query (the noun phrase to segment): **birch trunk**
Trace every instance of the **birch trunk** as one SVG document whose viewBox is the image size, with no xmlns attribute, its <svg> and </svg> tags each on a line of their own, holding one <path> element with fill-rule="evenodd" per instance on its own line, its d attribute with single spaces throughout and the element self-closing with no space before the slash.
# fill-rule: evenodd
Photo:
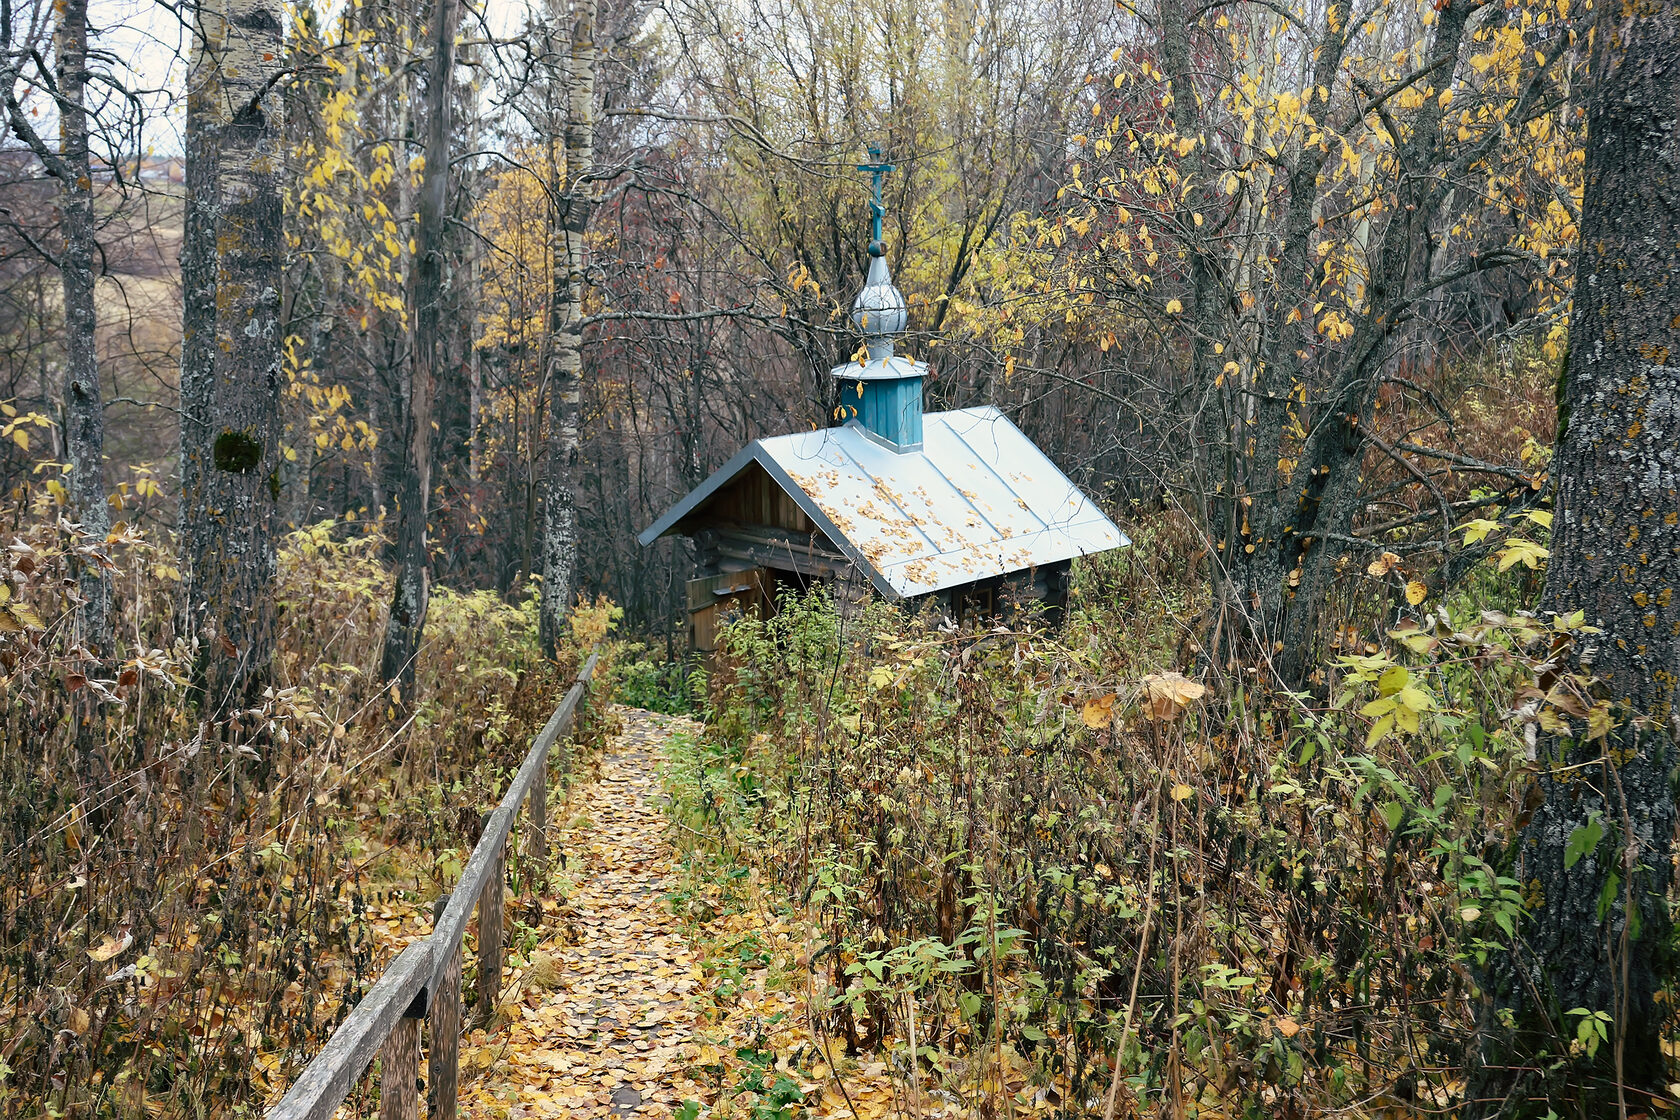
<svg viewBox="0 0 1680 1120">
<path fill-rule="evenodd" d="M 584 236 L 594 204 L 594 187 L 588 178 L 593 166 L 596 0 L 576 0 L 570 47 L 569 84 L 565 130 L 565 188 L 557 207 L 557 243 L 552 262 L 556 273 L 551 311 L 551 411 L 547 443 L 547 469 L 541 554 L 543 575 L 538 630 L 544 654 L 553 657 L 565 627 L 566 615 L 577 590 L 579 527 L 576 500 L 582 370 L 582 304 L 584 284 Z"/>
<path fill-rule="evenodd" d="M 55 431 L 47 454 L 68 460 L 69 508 L 91 539 L 102 544 L 111 527 L 103 477 L 103 405 L 97 356 L 94 256 L 96 252 L 88 113 L 86 109 L 88 38 L 87 0 L 62 0 L 55 8 L 53 81 L 60 139 L 55 150 L 37 131 L 14 95 L 5 98 L 9 126 L 59 185 L 59 229 L 61 248 L 57 260 L 64 302 L 66 369 L 61 420 L 62 449 Z M 78 589 L 83 601 L 75 615 L 72 642 L 108 655 L 110 585 L 104 566 L 84 558 L 79 561 Z M 39 376 L 43 406 L 50 408 L 52 394 L 45 353 L 40 357 Z M 19 71 L 7 68 L 2 76 L 8 88 L 24 79 Z M 45 291 L 37 286 L 38 316 L 45 318 Z M 1 19 L 3 35 L 10 36 L 10 23 Z"/>
<path fill-rule="evenodd" d="M 59 86 L 60 152 L 64 166 L 61 184 L 62 281 L 65 307 L 67 371 L 64 406 L 66 457 L 70 465 L 69 488 L 74 513 L 91 541 L 102 542 L 111 527 L 103 474 L 103 406 L 96 343 L 94 212 L 85 93 L 88 37 L 87 0 L 61 0 L 56 56 Z M 77 613 L 77 640 L 99 655 L 110 655 L 110 580 L 103 566 L 84 559 L 80 564 L 79 591 L 83 601 Z"/>
<path fill-rule="evenodd" d="M 283 105 L 278 90 L 284 50 L 280 7 L 276 0 L 205 0 L 196 9 L 186 97 L 186 211 L 181 263 L 184 294 L 182 362 L 182 559 L 189 624 L 201 639 L 198 673 L 207 712 L 220 714 L 256 697 L 266 677 L 274 648 L 279 409 L 282 384 L 280 316 L 283 254 L 280 174 L 284 153 Z"/>
<path fill-rule="evenodd" d="M 389 615 L 382 660 L 383 680 L 397 683 L 404 707 L 411 703 L 415 671 L 429 599 L 429 559 L 426 533 L 431 485 L 433 405 L 436 384 L 448 351 L 442 327 L 442 308 L 447 286 L 445 255 L 453 74 L 458 3 L 454 0 L 435 0 L 431 62 L 427 82 L 427 138 L 417 217 L 414 280 L 412 287 L 413 341 L 407 417 L 407 457 L 402 479 L 396 551 L 399 568 Z"/>
</svg>

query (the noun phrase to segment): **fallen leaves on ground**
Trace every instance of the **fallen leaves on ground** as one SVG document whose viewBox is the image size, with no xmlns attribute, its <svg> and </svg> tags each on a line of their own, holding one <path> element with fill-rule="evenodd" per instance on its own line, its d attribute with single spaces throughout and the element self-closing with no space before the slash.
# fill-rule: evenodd
<svg viewBox="0 0 1680 1120">
<path fill-rule="evenodd" d="M 572 888 L 564 898 L 542 898 L 543 941 L 525 969 L 509 967 L 503 977 L 504 998 L 494 1030 L 472 1029 L 463 1043 L 460 1106 L 462 1116 L 499 1120 L 647 1115 L 669 1116 L 685 1101 L 707 1095 L 689 1071 L 702 1055 L 689 998 L 703 978 L 696 957 L 666 899 L 675 884 L 658 787 L 658 749 L 673 725 L 685 722 L 638 711 L 626 711 L 626 726 L 602 759 L 599 780 L 572 793 L 568 811 L 573 814 L 558 844 Z"/>
<path fill-rule="evenodd" d="M 742 887 L 682 880 L 658 781 L 664 743 L 673 732 L 699 733 L 693 722 L 622 708 L 625 727 L 602 758 L 598 781 L 571 794 L 570 819 L 556 848 L 566 854 L 567 893 L 542 898 L 542 939 L 524 968 L 508 966 L 495 1024 L 469 1029 L 461 1048 L 460 1114 L 471 1120 L 570 1120 L 637 1116 L 695 1116 L 718 1120 L 812 1117 L 816 1120 L 880 1120 L 886 1116 L 958 1117 L 972 1112 L 955 1082 L 994 1098 L 999 1087 L 995 1057 L 983 1067 L 954 1069 L 955 1080 L 924 1069 L 916 1102 L 907 1075 L 886 1056 L 907 1046 L 891 1038 L 880 1053 L 848 1058 L 807 1012 L 811 932 L 778 891 L 750 873 L 745 888 L 750 904 L 730 907 L 722 897 Z M 1059 1097 L 1030 1090 L 1028 1063 L 1008 1052 L 1002 1082 L 1024 1114 L 1047 1111 Z M 711 915 L 691 926 L 676 914 L 671 898 L 686 891 L 704 893 Z"/>
</svg>

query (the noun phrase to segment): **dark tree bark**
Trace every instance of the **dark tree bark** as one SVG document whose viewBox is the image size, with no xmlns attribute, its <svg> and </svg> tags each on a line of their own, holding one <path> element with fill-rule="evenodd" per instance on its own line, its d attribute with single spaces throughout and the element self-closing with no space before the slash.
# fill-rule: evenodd
<svg viewBox="0 0 1680 1120">
<path fill-rule="evenodd" d="M 557 238 L 554 247 L 554 292 L 551 311 L 551 409 L 547 439 L 547 468 L 541 553 L 543 579 L 539 615 L 539 632 L 543 652 L 552 658 L 565 627 L 566 614 L 577 591 L 579 528 L 576 500 L 582 370 L 582 305 L 584 281 L 584 236 L 594 204 L 593 185 L 587 177 L 593 169 L 596 0 L 576 0 L 571 38 L 568 97 L 565 127 L 565 189 L 557 206 Z"/>
<path fill-rule="evenodd" d="M 182 555 L 188 613 L 202 643 L 198 673 L 207 710 L 220 713 L 253 698 L 267 677 L 275 640 L 274 594 L 281 361 L 282 213 L 279 177 L 284 155 L 283 108 L 278 86 L 282 68 L 283 38 L 279 5 L 272 0 L 232 0 L 224 5 L 196 8 L 187 93 L 186 165 L 187 199 L 181 262 L 184 297 L 182 361 Z"/>
<path fill-rule="evenodd" d="M 433 398 L 449 350 L 442 323 L 446 289 L 446 234 L 455 43 L 459 6 L 456 0 L 435 0 L 432 51 L 426 90 L 427 129 L 424 167 L 418 202 L 414 280 L 412 286 L 413 339 L 406 430 L 407 453 L 400 492 L 396 556 L 399 567 L 387 625 L 381 670 L 384 681 L 397 683 L 404 707 L 411 703 L 416 661 L 423 635 L 429 597 L 429 552 L 427 532 L 432 466 Z"/>
<path fill-rule="evenodd" d="M 1556 521 L 1542 606 L 1559 614 L 1580 610 L 1602 633 L 1579 640 L 1570 652 L 1576 668 L 1595 676 L 1620 725 L 1604 740 L 1556 739 L 1544 749 L 1537 783 L 1542 799 L 1521 833 L 1516 872 L 1533 907 L 1510 954 L 1493 972 L 1494 1016 L 1485 1035 L 1479 1109 L 1541 1115 L 1548 1105 L 1587 1116 L 1645 1112 L 1664 1087 L 1661 1029 L 1664 1012 L 1652 998 L 1670 974 L 1668 905 L 1675 812 L 1671 788 L 1673 707 L 1680 656 L 1680 461 L 1674 438 L 1680 427 L 1680 202 L 1680 9 L 1668 4 L 1612 5 L 1599 16 L 1589 105 L 1584 200 L 1568 362 L 1560 396 Z M 1541 1082 L 1516 1072 L 1545 1049 L 1556 1055 L 1577 1031 L 1576 1008 L 1610 1015 L 1610 1041 L 1591 1059 L 1576 1053 L 1563 1081 Z M 1604 839 L 1568 867 L 1567 848 L 1596 818 Z"/>
</svg>

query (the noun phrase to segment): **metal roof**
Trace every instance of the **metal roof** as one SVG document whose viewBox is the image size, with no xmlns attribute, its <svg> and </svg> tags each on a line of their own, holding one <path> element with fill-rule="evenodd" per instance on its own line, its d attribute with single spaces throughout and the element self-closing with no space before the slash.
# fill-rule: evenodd
<svg viewBox="0 0 1680 1120">
<path fill-rule="evenodd" d="M 925 414 L 923 444 L 918 450 L 894 450 L 855 424 L 752 442 L 638 537 L 643 546 L 673 531 L 684 532 L 684 521 L 751 462 L 758 462 L 844 554 L 863 570 L 880 593 L 891 599 L 906 598 L 1129 544 L 1127 537 L 1007 417 L 991 406 Z"/>
</svg>

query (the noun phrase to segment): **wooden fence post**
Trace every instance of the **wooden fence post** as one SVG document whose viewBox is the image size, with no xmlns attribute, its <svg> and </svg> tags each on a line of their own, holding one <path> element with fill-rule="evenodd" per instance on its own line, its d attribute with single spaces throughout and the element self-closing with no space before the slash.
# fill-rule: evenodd
<svg viewBox="0 0 1680 1120">
<path fill-rule="evenodd" d="M 381 1052 L 382 1067 L 380 1120 L 418 1120 L 419 1112 L 418 1080 L 420 1035 L 420 1019 L 403 1016 L 395 1025 Z"/>
<path fill-rule="evenodd" d="M 495 857 L 493 869 L 487 879 L 478 903 L 478 993 L 481 1020 L 486 1023 L 493 1021 L 500 992 L 503 951 L 503 919 L 506 864 L 505 846 Z"/>
<path fill-rule="evenodd" d="M 546 865 L 548 850 L 546 835 L 547 815 L 548 765 L 545 757 L 543 765 L 537 769 L 527 801 L 529 835 L 526 844 L 526 859 L 531 863 L 532 872 L 522 875 L 522 882 L 531 883 L 533 876 L 546 876 Z"/>
<path fill-rule="evenodd" d="M 457 1113 L 459 1074 L 459 1044 L 461 1032 L 461 998 L 462 946 L 457 942 L 449 963 L 442 976 L 439 988 L 432 998 L 428 1023 L 430 1042 L 428 1058 L 428 1120 L 455 1120 Z"/>
</svg>

